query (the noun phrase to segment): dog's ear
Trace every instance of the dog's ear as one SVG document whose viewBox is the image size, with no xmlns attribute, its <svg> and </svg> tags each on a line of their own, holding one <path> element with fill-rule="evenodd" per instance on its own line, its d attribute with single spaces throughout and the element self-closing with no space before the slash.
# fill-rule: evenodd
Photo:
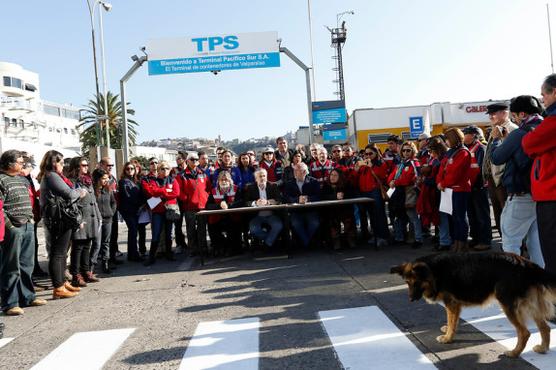
<svg viewBox="0 0 556 370">
<path fill-rule="evenodd" d="M 431 272 L 430 268 L 429 267 L 426 263 L 422 262 L 418 262 L 418 263 L 413 264 L 412 269 L 413 272 L 419 280 L 426 280 L 429 276 Z"/>
<path fill-rule="evenodd" d="M 401 276 L 403 276 L 403 274 L 406 268 L 407 264 L 408 263 L 403 263 L 403 264 L 396 266 L 391 267 L 390 272 L 392 274 L 397 274 Z"/>
</svg>

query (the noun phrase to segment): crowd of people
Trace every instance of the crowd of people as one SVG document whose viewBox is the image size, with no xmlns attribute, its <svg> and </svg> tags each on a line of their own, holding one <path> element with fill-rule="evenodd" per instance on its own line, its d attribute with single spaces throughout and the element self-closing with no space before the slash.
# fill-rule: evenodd
<svg viewBox="0 0 556 370">
<path fill-rule="evenodd" d="M 197 254 L 208 249 L 215 255 L 233 255 L 254 244 L 268 248 L 290 241 L 285 222 L 291 225 L 292 244 L 302 247 L 327 245 L 335 249 L 354 246 L 356 238 L 382 246 L 405 243 L 419 249 L 426 238 L 431 238 L 437 251 L 484 251 L 492 248 L 491 205 L 504 250 L 524 255 L 548 270 L 556 272 L 556 250 L 549 244 L 556 228 L 556 75 L 549 75 L 540 88 L 546 109 L 536 97 L 525 95 L 514 98 L 508 103 L 493 103 L 486 108 L 492 126 L 486 134 L 478 127 L 452 128 L 440 135 L 421 134 L 416 142 L 403 141 L 397 136 L 389 136 L 384 154 L 374 142 L 357 152 L 350 144 L 334 145 L 330 151 L 320 144 L 312 144 L 307 152 L 302 144 L 291 150 L 283 137 L 276 139 L 276 148 L 266 147 L 257 159 L 254 150 L 236 155 L 226 148 L 218 148 L 216 161 L 212 164 L 206 153 L 179 153 L 175 165 L 151 157 L 145 170 L 136 159 L 125 163 L 117 179 L 113 175 L 114 161 L 105 156 L 93 171 L 86 157 L 77 157 L 65 162 L 61 153 L 53 150 L 46 153 L 41 161 L 36 185 L 30 174 L 36 163 L 26 153 L 16 150 L 5 151 L 0 158 L 0 240 L 0 276 L 1 310 L 8 315 L 21 315 L 24 307 L 45 305 L 46 301 L 36 297 L 35 278 L 46 275 L 38 264 L 37 223 L 43 221 L 53 299 L 74 297 L 88 284 L 99 281 L 97 274 L 108 274 L 121 263 L 118 247 L 118 222 L 120 215 L 127 226 L 127 261 L 152 265 L 160 256 L 174 261 L 174 240 L 177 253 Z M 330 208 L 301 208 L 286 215 L 268 206 L 284 203 L 306 204 L 326 200 L 342 200 L 357 197 L 372 198 L 373 203 L 340 204 Z M 196 217 L 201 210 L 224 210 L 238 207 L 264 207 L 253 214 L 219 213 L 206 217 Z M 440 211 L 442 193 L 447 195 L 450 210 Z M 148 223 L 152 232 L 148 249 L 146 235 Z"/>
</svg>

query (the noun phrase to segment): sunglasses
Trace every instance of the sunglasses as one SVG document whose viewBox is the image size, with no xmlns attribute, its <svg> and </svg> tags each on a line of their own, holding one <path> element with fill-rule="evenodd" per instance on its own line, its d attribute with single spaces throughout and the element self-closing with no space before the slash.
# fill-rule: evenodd
<svg viewBox="0 0 556 370">
<path fill-rule="evenodd" d="M 402 152 L 412 152 L 412 149 L 403 149 Z"/>
<path fill-rule="evenodd" d="M 170 170 L 170 168 L 168 167 L 161 167 L 161 170 L 166 171 L 166 170 Z"/>
<path fill-rule="evenodd" d="M 338 153 L 342 151 L 340 150 L 334 150 L 331 152 L 336 153 Z"/>
<path fill-rule="evenodd" d="M 126 171 L 135 170 L 135 168 L 133 167 L 128 167 L 127 166 Z"/>
<path fill-rule="evenodd" d="M 149 165 L 156 165 L 159 163 L 154 161 L 149 163 L 151 164 Z"/>
<path fill-rule="evenodd" d="M 82 164 L 79 166 L 84 167 L 89 167 L 89 165 L 87 164 Z"/>
<path fill-rule="evenodd" d="M 365 152 L 365 156 L 370 156 L 376 154 L 373 152 Z"/>
<path fill-rule="evenodd" d="M 114 164 L 107 164 L 107 167 L 114 167 Z"/>
</svg>

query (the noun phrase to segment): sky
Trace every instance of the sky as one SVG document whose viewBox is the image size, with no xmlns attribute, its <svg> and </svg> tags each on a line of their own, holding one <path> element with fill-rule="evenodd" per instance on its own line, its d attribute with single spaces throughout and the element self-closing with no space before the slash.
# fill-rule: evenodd
<svg viewBox="0 0 556 370">
<path fill-rule="evenodd" d="M 314 97 L 316 101 L 336 99 L 330 34 L 324 26 L 335 26 L 337 14 L 353 9 L 354 15 L 346 15 L 347 41 L 343 50 L 346 100 L 348 112 L 358 109 L 427 104 L 435 102 L 458 102 L 504 99 L 523 94 L 539 95 L 543 78 L 551 72 L 546 0 L 389 0 L 311 0 L 311 8 L 316 92 Z M 218 74 L 200 73 L 148 76 L 146 64 L 127 83 L 127 96 L 139 125 L 139 141 L 171 137 L 199 137 L 231 139 L 281 135 L 308 123 L 305 76 L 299 67 L 282 54 L 281 67 L 227 71 Z M 111 0 L 112 11 L 103 15 L 108 89 L 119 94 L 119 81 L 132 65 L 131 57 L 152 38 L 277 31 L 282 43 L 307 65 L 311 65 L 307 0 L 255 1 Z M 0 41 L 0 60 L 19 64 L 26 69 L 39 73 L 42 99 L 84 107 L 95 92 L 90 19 L 86 0 L 1 0 L 2 34 Z M 556 1 L 548 1 L 552 15 L 552 30 L 556 38 Z"/>
</svg>

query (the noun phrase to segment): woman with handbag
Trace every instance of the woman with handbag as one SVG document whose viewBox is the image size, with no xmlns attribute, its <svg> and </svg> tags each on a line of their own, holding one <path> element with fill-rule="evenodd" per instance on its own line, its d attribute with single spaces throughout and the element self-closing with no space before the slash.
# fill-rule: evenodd
<svg viewBox="0 0 556 370">
<path fill-rule="evenodd" d="M 367 224 L 367 214 L 371 224 L 373 231 L 377 238 L 377 246 L 382 246 L 387 244 L 390 237 L 386 215 L 385 206 L 386 193 L 385 189 L 388 167 L 385 161 L 383 160 L 377 147 L 369 143 L 365 148 L 364 160 L 356 162 L 355 169 L 357 172 L 357 182 L 359 190 L 359 196 L 372 198 L 375 201 L 371 204 L 364 204 L 359 206 L 361 222 L 362 233 L 368 235 Z"/>
<path fill-rule="evenodd" d="M 73 232 L 72 238 L 70 273 L 72 277 L 71 285 L 75 287 L 86 287 L 88 283 L 98 282 L 100 280 L 93 274 L 90 255 L 94 254 L 100 235 L 100 212 L 97 204 L 91 175 L 89 171 L 89 167 L 88 160 L 84 157 L 75 157 L 71 159 L 69 169 L 69 176 L 74 185 L 74 189 L 83 189 L 87 191 L 87 195 L 79 200 L 77 204 L 82 216 L 83 227 Z"/>
<path fill-rule="evenodd" d="M 73 189 L 73 184 L 62 173 L 64 167 L 63 156 L 60 152 L 52 150 L 45 153 L 40 165 L 40 172 L 36 178 L 40 183 L 40 202 L 45 228 L 45 239 L 49 252 L 49 273 L 51 277 L 53 286 L 53 299 L 70 298 L 78 294 L 78 288 L 74 288 L 69 282 L 65 281 L 66 256 L 73 230 L 68 221 L 62 218 L 60 206 L 65 202 L 75 205 L 79 198 L 85 197 L 88 192 L 84 189 Z"/>
<path fill-rule="evenodd" d="M 400 164 L 395 167 L 388 179 L 389 188 L 396 189 L 393 195 L 398 192 L 398 199 L 393 197 L 393 201 L 399 203 L 397 209 L 394 222 L 395 240 L 398 242 L 403 242 L 407 224 L 409 220 L 410 233 L 415 237 L 412 243 L 412 248 L 420 248 L 422 245 L 422 225 L 416 210 L 416 206 L 418 197 L 418 189 L 415 184 L 419 175 L 420 164 L 415 158 L 417 153 L 417 149 L 414 143 L 406 141 L 402 144 L 401 151 L 402 159 Z M 404 196 L 400 197 L 402 188 Z"/>
<path fill-rule="evenodd" d="M 115 197 L 109 182 L 110 176 L 108 172 L 102 169 L 96 169 L 93 173 L 93 182 L 94 190 L 99 210 L 102 218 L 98 253 L 94 254 L 91 262 L 95 265 L 98 264 L 98 258 L 101 258 L 101 265 L 103 273 L 110 274 L 111 270 L 109 264 L 110 255 L 109 250 L 110 239 L 111 237 L 113 217 L 116 211 L 117 205 Z"/>
<path fill-rule="evenodd" d="M 123 218 L 128 228 L 127 247 L 127 257 L 128 261 L 139 262 L 143 262 L 143 258 L 139 255 L 137 239 L 139 223 L 139 211 L 141 207 L 145 202 L 145 198 L 141 188 L 139 179 L 136 171 L 136 167 L 131 161 L 124 164 L 118 185 L 119 203 L 119 211 Z"/>
<path fill-rule="evenodd" d="M 158 165 L 158 174 L 156 178 L 147 178 L 142 180 L 143 190 L 144 194 L 151 200 L 151 204 L 157 201 L 159 202 L 152 208 L 152 221 L 151 225 L 152 229 L 151 245 L 148 259 L 145 263 L 145 266 L 149 266 L 156 262 L 156 253 L 161 236 L 164 230 L 166 251 L 165 252 L 167 260 L 173 260 L 175 259 L 171 250 L 172 243 L 171 234 L 173 224 L 176 217 L 180 217 L 180 211 L 177 203 L 177 199 L 180 193 L 178 182 L 170 174 L 171 168 L 167 161 L 161 161 Z"/>
<path fill-rule="evenodd" d="M 437 188 L 441 191 L 445 191 L 446 187 L 453 189 L 452 198 L 452 207 L 453 233 L 454 244 L 453 250 L 457 252 L 467 251 L 467 243 L 469 228 L 466 215 L 467 211 L 467 204 L 471 190 L 470 174 L 471 158 L 471 154 L 467 148 L 463 145 L 464 134 L 460 129 L 452 128 L 445 132 L 447 144 L 450 149 L 447 153 L 446 157 L 442 160 L 437 178 Z"/>
</svg>

